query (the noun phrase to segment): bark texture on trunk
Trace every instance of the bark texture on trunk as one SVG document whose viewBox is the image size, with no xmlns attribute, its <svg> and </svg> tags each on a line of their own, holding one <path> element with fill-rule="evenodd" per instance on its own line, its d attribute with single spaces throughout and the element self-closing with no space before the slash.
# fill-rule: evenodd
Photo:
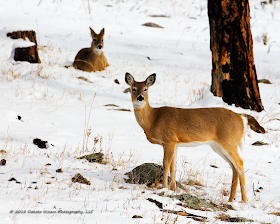
<svg viewBox="0 0 280 224">
<path fill-rule="evenodd" d="M 264 109 L 261 101 L 253 55 L 253 44 L 250 26 L 250 13 L 248 0 L 208 0 L 208 13 L 210 28 L 210 49 L 212 52 L 212 83 L 211 90 L 214 95 L 223 98 L 223 101 L 229 104 L 234 104 L 243 108 L 257 111 L 261 111 Z"/>
</svg>

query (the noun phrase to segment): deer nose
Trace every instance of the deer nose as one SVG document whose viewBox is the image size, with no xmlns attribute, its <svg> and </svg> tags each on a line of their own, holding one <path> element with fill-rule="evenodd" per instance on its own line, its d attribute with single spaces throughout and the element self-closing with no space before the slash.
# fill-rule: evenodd
<svg viewBox="0 0 280 224">
<path fill-rule="evenodd" d="M 97 47 L 98 49 L 102 49 L 102 45 L 98 45 Z"/>
<path fill-rule="evenodd" d="M 140 95 L 137 97 L 137 101 L 141 101 L 140 102 L 144 100 L 144 97 L 141 95 Z"/>
</svg>

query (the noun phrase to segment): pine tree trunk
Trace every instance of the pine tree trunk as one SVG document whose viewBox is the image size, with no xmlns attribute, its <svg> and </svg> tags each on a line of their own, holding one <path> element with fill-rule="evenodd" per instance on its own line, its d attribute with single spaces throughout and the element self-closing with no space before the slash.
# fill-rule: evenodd
<svg viewBox="0 0 280 224">
<path fill-rule="evenodd" d="M 224 102 L 247 109 L 258 111 L 258 112 L 264 110 L 260 97 L 256 72 L 253 55 L 253 44 L 250 26 L 250 13 L 248 0 L 208 0 L 208 12 L 210 28 L 210 49 L 212 52 L 212 82 L 211 91 L 215 96 L 222 97 Z"/>
</svg>

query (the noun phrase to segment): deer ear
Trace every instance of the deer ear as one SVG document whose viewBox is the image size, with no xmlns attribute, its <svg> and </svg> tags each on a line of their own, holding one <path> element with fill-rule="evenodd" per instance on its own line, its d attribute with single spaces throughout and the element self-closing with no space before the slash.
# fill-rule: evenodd
<svg viewBox="0 0 280 224">
<path fill-rule="evenodd" d="M 89 27 L 90 29 L 92 38 L 93 38 L 97 35 L 91 27 Z"/>
<path fill-rule="evenodd" d="M 128 85 L 132 86 L 133 85 L 135 81 L 133 76 L 129 73 L 127 72 L 125 75 L 125 81 Z"/>
<path fill-rule="evenodd" d="M 100 31 L 99 35 L 104 36 L 105 32 L 105 28 L 104 28 Z"/>
<path fill-rule="evenodd" d="M 156 79 L 156 74 L 154 73 L 150 75 L 145 81 L 145 82 L 147 86 L 151 86 L 155 83 Z"/>
</svg>

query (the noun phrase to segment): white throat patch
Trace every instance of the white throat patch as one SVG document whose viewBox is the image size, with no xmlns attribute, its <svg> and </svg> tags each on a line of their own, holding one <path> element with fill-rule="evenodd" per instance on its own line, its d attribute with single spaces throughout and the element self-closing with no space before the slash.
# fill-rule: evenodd
<svg viewBox="0 0 280 224">
<path fill-rule="evenodd" d="M 100 55 L 102 53 L 102 49 L 94 49 L 94 53 L 98 55 Z"/>
<path fill-rule="evenodd" d="M 140 109 L 144 108 L 145 104 L 147 103 L 143 101 L 142 102 L 136 101 L 132 103 L 134 104 L 133 105 L 134 109 Z"/>
</svg>

